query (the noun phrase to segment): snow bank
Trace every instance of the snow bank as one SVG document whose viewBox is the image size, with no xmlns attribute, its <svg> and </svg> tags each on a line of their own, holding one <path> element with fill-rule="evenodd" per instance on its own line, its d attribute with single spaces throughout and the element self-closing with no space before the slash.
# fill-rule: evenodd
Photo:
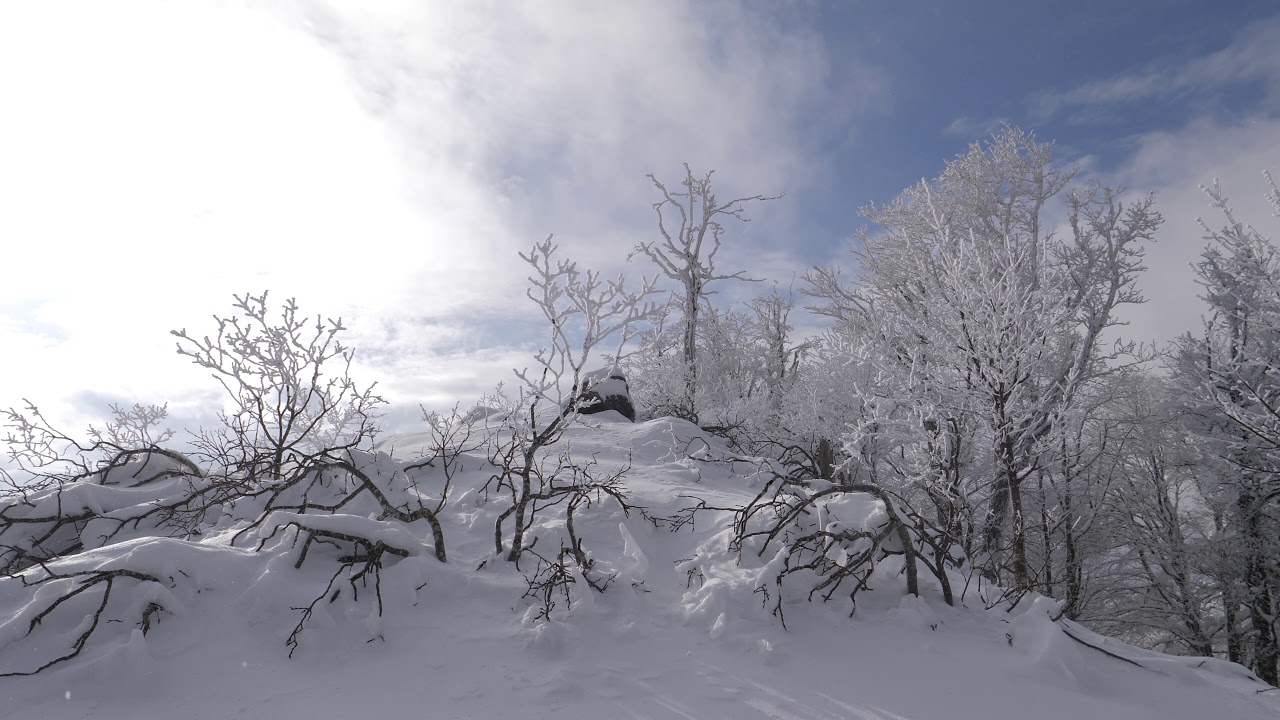
<svg viewBox="0 0 1280 720">
<path fill-rule="evenodd" d="M 936 587 L 922 581 L 922 597 L 907 596 L 901 555 L 878 554 L 853 613 L 846 593 L 810 600 L 804 582 L 776 584 L 789 558 L 784 545 L 760 536 L 734 547 L 736 514 L 769 482 L 759 463 L 741 459 L 688 423 L 666 418 L 638 424 L 590 422 L 572 429 L 553 451 L 592 461 L 598 477 L 621 471 L 630 509 L 602 492 L 579 504 L 572 521 L 590 572 L 570 563 L 567 597 L 553 586 L 551 611 L 529 588 L 546 568 L 527 555 L 517 567 L 495 550 L 495 526 L 511 498 L 493 484 L 494 470 L 481 450 L 465 455 L 439 519 L 450 557 L 439 563 L 427 521 L 393 522 L 372 493 L 336 471 L 306 490 L 315 501 L 346 501 L 334 512 L 288 510 L 289 495 L 273 510 L 244 503 L 203 519 L 200 532 L 172 538 L 173 528 L 145 520 L 113 535 L 112 524 L 190 487 L 193 477 L 170 477 L 147 485 L 87 484 L 66 495 L 64 508 L 93 514 L 48 558 L 0 582 L 0 672 L 30 671 L 66 652 L 104 610 L 82 653 L 32 677 L 0 678 L 7 716 L 24 718 L 247 717 L 302 718 L 377 715 L 418 717 L 849 718 L 888 720 L 980 716 L 986 718 L 1271 718 L 1280 713 L 1280 692 L 1264 693 L 1243 667 L 1217 660 L 1173 658 L 1127 646 L 1055 618 L 1058 606 L 1049 598 L 1029 597 L 1012 610 L 987 607 L 972 593 L 949 608 Z M 440 466 L 410 468 L 432 440 L 427 434 L 385 439 L 377 452 L 349 457 L 399 512 L 435 507 L 443 498 Z M 888 521 L 883 504 L 865 493 L 824 494 L 801 528 L 874 532 Z M 571 551 L 563 504 L 538 512 L 528 538 L 544 559 Z M 865 548 L 856 540 L 825 546 L 828 559 L 840 563 Z M 113 578 L 104 606 L 104 579 L 50 608 L 80 584 L 125 569 Z M 48 513 L 46 497 L 11 512 Z M 372 562 L 369 553 L 379 543 L 391 549 Z"/>
</svg>

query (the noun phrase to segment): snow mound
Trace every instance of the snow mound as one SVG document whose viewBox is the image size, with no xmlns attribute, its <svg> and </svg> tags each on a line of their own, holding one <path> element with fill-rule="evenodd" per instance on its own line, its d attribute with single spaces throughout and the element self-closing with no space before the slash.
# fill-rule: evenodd
<svg viewBox="0 0 1280 720">
<path fill-rule="evenodd" d="M 1058 603 L 1039 596 L 991 609 L 973 591 L 947 606 L 936 583 L 921 582 L 921 596 L 907 595 L 902 556 L 885 540 L 852 603 L 848 584 L 825 600 L 800 579 L 785 545 L 763 534 L 735 543 L 742 513 L 770 482 L 765 463 L 740 457 L 690 423 L 666 418 L 636 424 L 607 422 L 599 414 L 570 429 L 538 467 L 565 468 L 566 457 L 604 489 L 540 501 L 519 564 L 507 560 L 512 525 L 494 538 L 511 498 L 482 444 L 475 444 L 450 466 L 430 459 L 431 433 L 388 438 L 372 453 L 352 453 L 345 461 L 352 470 L 328 470 L 311 483 L 261 499 L 242 499 L 175 525 L 175 515 L 151 512 L 208 482 L 175 465 L 152 482 L 125 481 L 140 468 L 130 466 L 61 494 L 35 494 L 3 511 L 34 520 L 61 511 L 86 516 L 45 538 L 34 532 L 10 539 L 27 557 L 0 584 L 0 673 L 31 672 L 82 644 L 81 652 L 32 676 L 0 678 L 4 717 L 57 719 L 405 716 L 409 717 L 848 718 L 887 720 L 980 716 L 986 718 L 1272 718 L 1280 711 L 1280 693 L 1266 693 L 1244 668 L 1224 661 L 1169 657 L 1109 640 L 1057 617 Z M 850 539 L 819 548 L 836 565 L 869 548 L 861 539 L 887 523 L 884 505 L 866 493 L 838 492 L 819 482 L 802 491 L 822 495 L 802 527 Z M 495 430 L 477 417 L 475 440 Z M 297 510 L 301 497 L 330 510 Z"/>
</svg>

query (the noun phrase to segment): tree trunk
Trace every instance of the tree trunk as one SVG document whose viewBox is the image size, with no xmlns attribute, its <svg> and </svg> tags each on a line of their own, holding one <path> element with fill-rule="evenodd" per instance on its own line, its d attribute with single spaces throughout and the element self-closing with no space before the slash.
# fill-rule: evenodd
<svg viewBox="0 0 1280 720">
<path fill-rule="evenodd" d="M 1224 622 L 1226 634 L 1227 654 L 1229 661 L 1244 664 L 1244 639 L 1239 630 L 1238 609 L 1241 603 L 1235 588 L 1235 573 L 1221 569 L 1217 577 L 1224 611 Z M 1226 530 L 1227 525 L 1224 511 L 1215 508 L 1214 515 L 1215 534 L 1222 535 Z"/>
<path fill-rule="evenodd" d="M 1053 540 L 1048 498 L 1045 492 L 1044 475 L 1041 471 L 1037 478 L 1040 501 L 1040 532 L 1042 537 L 1043 551 L 1041 579 L 1040 585 L 1045 593 L 1051 596 L 1057 597 L 1054 584 L 1053 551 Z"/>
<path fill-rule="evenodd" d="M 683 341 L 683 351 L 685 390 L 685 410 L 688 420 L 696 424 L 699 420 L 696 404 L 696 395 L 698 379 L 697 366 L 697 329 L 699 306 L 699 298 L 702 292 L 700 284 L 695 282 L 689 286 L 685 302 L 685 317 Z"/>
<path fill-rule="evenodd" d="M 1026 549 L 1026 535 L 1022 505 L 1020 484 L 1015 477 L 1009 484 L 1009 492 L 1013 521 L 1012 532 L 1013 570 L 1015 582 L 1015 588 L 1020 591 L 1029 591 L 1031 587 L 1030 575 Z"/>
<path fill-rule="evenodd" d="M 1063 506 L 1066 520 L 1064 524 L 1065 575 L 1066 603 L 1062 614 L 1073 621 L 1078 617 L 1083 601 L 1083 563 L 1078 550 L 1071 493 L 1068 487 L 1063 494 Z"/>
<path fill-rule="evenodd" d="M 1026 591 L 1030 589 L 1030 575 L 1026 552 L 1025 528 L 1023 521 L 1023 508 L 1014 439 L 1006 435 L 998 443 L 998 474 L 990 501 L 989 523 L 986 529 L 986 551 L 989 557 L 996 557 L 1002 552 L 1003 524 L 1012 517 L 1011 532 L 1012 569 L 1015 590 Z M 994 581 L 998 581 L 998 577 L 990 577 Z"/>
<path fill-rule="evenodd" d="M 1275 625 L 1275 606 L 1269 582 L 1262 517 L 1254 506 L 1254 497 L 1252 493 L 1241 493 L 1237 501 L 1237 508 L 1244 516 L 1245 522 L 1246 570 L 1245 577 L 1252 630 L 1255 636 L 1252 668 L 1261 680 L 1275 686 L 1280 684 L 1277 669 L 1277 660 L 1280 656 Z"/>
</svg>

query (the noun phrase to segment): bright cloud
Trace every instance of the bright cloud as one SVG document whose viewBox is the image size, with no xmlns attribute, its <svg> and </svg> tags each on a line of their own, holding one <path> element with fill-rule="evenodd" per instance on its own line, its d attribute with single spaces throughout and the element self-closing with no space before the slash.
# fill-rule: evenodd
<svg viewBox="0 0 1280 720">
<path fill-rule="evenodd" d="M 476 398 L 526 362 L 542 335 L 523 295 L 526 275 L 515 254 L 553 232 L 564 253 L 607 272 L 653 272 L 625 259 L 628 249 L 653 236 L 651 172 L 673 184 L 687 161 L 697 171 L 715 168 L 722 196 L 785 192 L 783 199 L 749 207 L 753 222 L 731 228 L 721 266 L 788 285 L 811 263 L 849 262 L 837 238 L 855 229 L 857 206 L 890 197 L 912 178 L 934 175 L 959 136 L 977 140 L 995 126 L 980 118 L 983 105 L 998 113 L 1001 97 L 953 111 L 942 99 L 961 82 L 947 62 L 913 63 L 931 52 L 905 16 L 876 27 L 838 27 L 839 7 L 808 3 L 739 3 L 681 0 L 635 3 L 287 0 L 253 5 L 232 0 L 86 2 L 0 5 L 0 234 L 5 252 L 0 298 L 0 407 L 30 396 L 73 427 L 99 415 L 106 401 L 168 401 L 188 419 L 206 417 L 217 396 L 206 377 L 174 354 L 169 329 L 212 330 L 211 314 L 228 312 L 231 293 L 269 289 L 278 300 L 296 295 L 304 311 L 343 316 L 359 353 L 359 377 L 377 381 L 405 420 L 419 401 L 436 407 Z M 1177 120 L 1128 126 L 1107 141 L 1109 156 L 1084 159 L 1137 192 L 1155 191 L 1168 223 L 1149 255 L 1145 288 L 1151 303 L 1132 314 L 1131 335 L 1163 339 L 1195 325 L 1200 313 L 1188 266 L 1202 245 L 1194 217 L 1208 211 L 1194 186 L 1218 175 L 1249 217 L 1260 204 L 1260 170 L 1279 167 L 1280 68 L 1272 43 L 1280 18 L 1241 27 L 1221 46 L 1176 62 L 1158 52 L 1137 69 L 1111 76 L 1072 75 L 1064 92 L 1025 91 L 1027 113 L 1060 121 L 1101 113 L 1113 116 L 1152 102 L 1183 104 Z M 928 149 L 927 161 L 886 156 L 909 145 Z M 1079 126 L 1065 121 L 1059 143 L 1068 157 Z M 722 300 L 746 297 L 768 286 L 726 287 Z M 1214 111 L 1225 89 L 1234 94 L 1231 112 Z"/>
<path fill-rule="evenodd" d="M 1129 188 L 1132 195 L 1153 192 L 1165 222 L 1147 256 L 1147 270 L 1140 282 L 1148 303 L 1124 309 L 1122 316 L 1131 323 L 1122 334 L 1159 345 L 1182 334 L 1200 331 L 1204 309 L 1193 268 L 1206 244 L 1200 218 L 1213 228 L 1225 222 L 1199 188 L 1218 178 L 1232 200 L 1238 218 L 1255 223 L 1264 234 L 1280 240 L 1279 227 L 1264 199 L 1263 170 L 1280 170 L 1280 55 L 1275 50 L 1275 38 L 1280 29 L 1280 17 L 1271 17 L 1241 28 L 1226 46 L 1177 65 L 1162 59 L 1139 70 L 1089 82 L 1062 93 L 1037 95 L 1032 111 L 1044 115 L 1059 113 L 1073 118 L 1115 116 L 1126 107 L 1181 97 L 1182 107 L 1192 109 L 1188 119 L 1157 128 L 1136 128 L 1116 141 L 1125 148 L 1122 156 L 1109 159 L 1105 180 Z M 1223 98 L 1228 91 L 1239 94 L 1232 105 Z M 1097 164 L 1099 157 L 1084 158 L 1085 166 Z"/>
<path fill-rule="evenodd" d="M 1261 233 L 1280 242 L 1280 219 L 1273 218 L 1264 197 L 1267 188 L 1261 172 L 1280 169 L 1280 117 L 1255 116 L 1240 122 L 1224 122 L 1201 118 L 1177 130 L 1148 133 L 1136 138 L 1137 148 L 1128 163 L 1116 174 L 1114 180 L 1139 192 L 1153 191 L 1165 222 L 1155 244 L 1147 253 L 1147 270 L 1141 282 L 1148 303 L 1125 312 L 1131 323 L 1129 335 L 1144 340 L 1168 340 L 1187 332 L 1199 333 L 1204 308 L 1193 268 L 1206 244 L 1200 218 L 1213 229 L 1226 223 L 1198 187 L 1220 179 L 1239 220 L 1254 224 Z"/>
<path fill-rule="evenodd" d="M 84 387 L 108 394 L 183 403 L 197 378 L 174 356 L 167 330 L 189 324 L 198 332 L 210 328 L 209 314 L 229 307 L 230 293 L 265 288 L 335 314 L 358 301 L 374 307 L 390 305 L 399 276 L 377 284 L 352 281 L 371 260 L 427 233 L 428 222 L 405 201 L 404 179 L 391 143 L 349 94 L 343 66 L 305 35 L 282 27 L 271 18 L 231 6 L 201 3 L 6 5 L 0 12 L 0 91 L 7 110 L 0 119 L 0 194 L 6 199 L 0 233 L 6 240 L 6 278 L 1 294 L 6 370 L 0 388 L 6 404 L 23 395 L 55 402 Z"/>
<path fill-rule="evenodd" d="M 297 2 L 250 9 L 233 2 L 8 4 L 0 10 L 0 155 L 1 237 L 7 238 L 0 335 L 7 356 L 0 405 L 26 396 L 54 403 L 79 422 L 84 404 L 108 397 L 172 402 L 193 412 L 210 402 L 209 383 L 173 354 L 168 329 L 211 330 L 210 314 L 227 312 L 231 293 L 269 288 L 276 298 L 296 296 L 304 310 L 344 316 L 363 359 L 362 371 L 395 400 L 439 404 L 480 394 L 525 359 L 538 334 L 522 325 L 524 275 L 514 254 L 554 231 L 568 254 L 617 271 L 629 248 L 652 232 L 648 172 L 674 179 L 682 161 L 719 170 L 724 192 L 799 191 L 823 174 L 814 126 L 834 128 L 852 115 L 853 100 L 829 93 L 822 41 L 802 19 L 752 13 L 728 4 L 669 2 L 622 5 L 488 2 L 368 3 Z M 794 210 L 789 199 L 759 213 L 725 261 L 745 267 L 759 265 L 752 247 L 790 258 L 777 234 Z"/>
</svg>

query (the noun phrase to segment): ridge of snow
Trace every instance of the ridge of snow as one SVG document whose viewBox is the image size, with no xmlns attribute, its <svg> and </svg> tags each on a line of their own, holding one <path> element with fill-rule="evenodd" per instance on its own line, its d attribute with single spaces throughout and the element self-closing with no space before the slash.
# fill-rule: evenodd
<svg viewBox="0 0 1280 720">
<path fill-rule="evenodd" d="M 146 636 L 130 622 L 113 623 L 78 658 L 31 677 L 0 678 L 0 717 L 46 720 L 184 717 L 193 719 L 395 717 L 468 718 L 751 718 L 892 720 L 966 717 L 1064 720 L 1122 718 L 1271 718 L 1280 715 L 1280 692 L 1265 692 L 1242 666 L 1214 659 L 1173 657 L 1129 646 L 1067 621 L 1052 621 L 1058 604 L 1049 598 L 1029 597 L 1013 610 L 986 609 L 973 592 L 950 608 L 922 577 L 922 598 L 905 595 L 900 560 L 890 556 L 878 564 L 852 618 L 847 598 L 808 602 L 799 590 L 786 592 L 787 629 L 754 590 L 775 573 L 781 557 L 729 551 L 731 513 L 706 510 L 691 527 L 672 532 L 605 500 L 581 511 L 574 522 L 597 569 L 614 580 L 603 594 L 576 583 L 571 607 L 557 609 L 550 621 L 532 621 L 523 574 L 493 552 L 493 522 L 501 504 L 477 490 L 492 472 L 480 451 L 467 456 L 442 519 L 450 562 L 435 561 L 424 522 L 388 530 L 367 516 L 273 513 L 258 531 L 262 549 L 230 546 L 230 520 L 195 541 L 140 534 L 53 561 L 59 570 L 142 567 L 163 582 L 119 587 L 124 616 L 156 601 L 166 609 Z M 594 458 L 606 473 L 624 467 L 631 502 L 668 517 L 698 497 L 719 508 L 747 502 L 759 491 L 740 466 L 698 460 L 729 454 L 720 442 L 683 421 L 664 418 L 636 424 L 586 421 L 562 441 L 579 457 Z M 334 566 L 312 559 L 295 569 L 300 544 L 292 532 L 275 531 L 291 522 L 378 539 L 412 554 L 390 559 L 381 572 L 381 615 L 368 597 L 319 602 L 291 660 L 285 642 L 302 608 L 320 593 Z M 33 593 L 11 577 L 0 582 L 0 672 L 28 666 L 32 649 L 24 644 Z M 866 495 L 835 497 L 823 510 L 847 525 L 876 523 L 884 509 Z M 416 457 L 428 435 L 385 439 L 367 465 L 392 474 L 399 460 Z M 81 502 L 114 509 L 130 488 L 85 490 Z M 83 625 L 65 620 L 59 637 L 75 637 Z M 70 602 L 88 611 L 98 600 L 87 597 Z"/>
</svg>

